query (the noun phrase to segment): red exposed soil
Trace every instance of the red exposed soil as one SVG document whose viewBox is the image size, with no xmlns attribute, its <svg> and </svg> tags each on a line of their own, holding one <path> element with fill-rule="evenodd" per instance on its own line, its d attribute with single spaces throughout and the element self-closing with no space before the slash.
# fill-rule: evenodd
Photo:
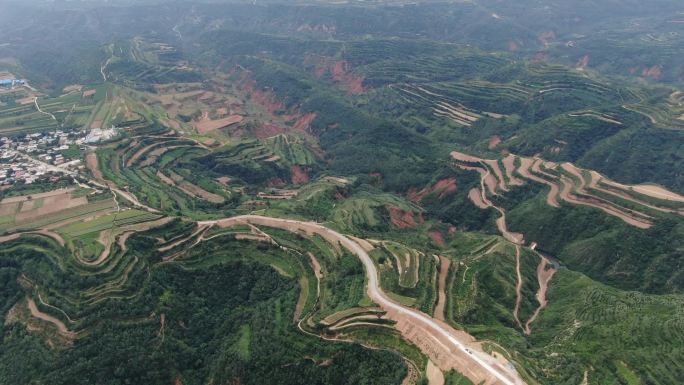
<svg viewBox="0 0 684 385">
<path fill-rule="evenodd" d="M 239 115 L 232 115 L 226 118 L 216 120 L 212 120 L 206 117 L 199 121 L 194 124 L 198 132 L 202 134 L 218 129 L 237 123 L 241 122 L 243 119 L 243 117 Z"/>
<path fill-rule="evenodd" d="M 493 136 L 489 139 L 488 148 L 491 150 L 495 149 L 501 142 L 502 140 L 500 136 L 496 135 L 494 136 Z"/>
<path fill-rule="evenodd" d="M 486 202 L 482 199 L 482 195 L 481 191 L 477 188 L 472 188 L 469 192 L 468 197 L 469 195 L 469 198 L 478 208 L 482 209 L 486 209 L 492 206 Z"/>
<path fill-rule="evenodd" d="M 556 34 L 552 31 L 547 31 L 542 33 L 538 36 L 538 40 L 545 46 L 547 46 L 556 39 Z"/>
<path fill-rule="evenodd" d="M 292 179 L 292 183 L 295 184 L 304 184 L 308 183 L 310 179 L 309 175 L 309 171 L 305 168 L 301 166 L 297 165 L 293 165 L 291 168 Z"/>
<path fill-rule="evenodd" d="M 334 62 L 330 69 L 332 76 L 333 80 L 343 83 L 347 86 L 348 93 L 351 95 L 358 94 L 364 92 L 363 81 L 364 81 L 364 77 L 352 74 L 348 71 L 350 71 L 348 62 L 344 61 L 338 61 Z"/>
<path fill-rule="evenodd" d="M 514 41 L 510 41 L 508 44 L 508 48 L 510 52 L 517 52 L 520 48 L 518 44 Z"/>
<path fill-rule="evenodd" d="M 445 247 L 445 242 L 443 236 L 441 232 L 436 230 L 434 231 L 429 231 L 428 234 L 433 241 L 440 247 Z"/>
<path fill-rule="evenodd" d="M 449 178 L 440 180 L 433 185 L 425 188 L 419 191 L 414 188 L 410 189 L 407 194 L 408 199 L 414 202 L 419 203 L 426 197 L 432 194 L 438 194 L 438 198 L 442 199 L 449 195 L 457 191 L 456 178 Z"/>
<path fill-rule="evenodd" d="M 412 211 L 405 211 L 400 209 L 396 207 L 388 207 L 389 212 L 392 225 L 397 228 L 401 229 L 408 228 L 412 228 L 416 227 L 424 221 L 421 214 L 417 217 L 417 222 Z"/>
<path fill-rule="evenodd" d="M 273 122 L 284 121 L 292 124 L 292 128 L 290 128 L 271 123 L 264 123 L 255 129 L 255 135 L 261 139 L 287 132 L 293 129 L 299 131 L 305 132 L 310 130 L 311 123 L 316 119 L 317 115 L 315 112 L 308 112 L 304 114 L 296 109 L 288 109 L 283 101 L 279 100 L 277 96 L 271 89 L 258 87 L 256 81 L 250 78 L 250 71 L 241 68 L 240 79 L 240 90 L 249 95 L 250 101 L 264 109 L 268 114 Z M 237 69 L 231 72 L 235 74 Z"/>
<path fill-rule="evenodd" d="M 86 161 L 87 167 L 91 173 L 92 173 L 94 178 L 98 180 L 103 180 L 103 175 L 101 171 L 99 170 L 99 166 L 97 156 L 95 152 L 88 152 L 86 156 Z"/>
<path fill-rule="evenodd" d="M 311 123 L 314 121 L 317 116 L 318 115 L 314 112 L 309 112 L 302 116 L 297 119 L 293 126 L 296 130 L 304 131 L 308 131 L 310 128 Z"/>
<path fill-rule="evenodd" d="M 351 71 L 349 63 L 345 61 L 337 61 L 327 58 L 319 58 L 314 72 L 315 76 L 319 78 L 323 77 L 327 73 L 329 73 L 333 81 L 344 84 L 347 90 L 348 94 L 353 95 L 363 93 L 365 90 L 363 83 L 365 79 L 363 76 L 351 73 Z"/>
<path fill-rule="evenodd" d="M 585 55 L 577 62 L 576 67 L 580 69 L 586 69 L 589 63 L 589 55 Z"/>
<path fill-rule="evenodd" d="M 241 91 L 248 93 L 252 102 L 259 105 L 272 114 L 276 111 L 285 109 L 284 103 L 278 100 L 271 90 L 265 89 L 258 89 L 257 86 L 256 81 L 245 79 L 241 87 Z M 248 76 L 248 72 L 244 77 Z"/>
<path fill-rule="evenodd" d="M 286 181 L 280 178 L 275 178 L 268 181 L 267 184 L 268 187 L 281 186 L 286 185 L 287 183 Z"/>
<path fill-rule="evenodd" d="M 276 125 L 268 123 L 265 123 L 260 126 L 256 128 L 254 134 L 259 139 L 263 139 L 271 137 L 280 134 L 284 133 L 288 130 L 286 128 Z"/>
<path fill-rule="evenodd" d="M 174 382 L 174 385 L 183 385 L 183 384 L 182 380 L 180 376 L 176 377 L 176 378 Z"/>
<path fill-rule="evenodd" d="M 314 71 L 314 74 L 316 78 L 321 78 L 325 73 L 327 69 L 326 68 L 321 66 L 317 66 Z"/>
<path fill-rule="evenodd" d="M 363 83 L 365 79 L 362 77 L 356 76 L 347 81 L 348 91 L 348 93 L 352 95 L 363 93 L 365 89 L 364 88 Z"/>
<path fill-rule="evenodd" d="M 533 58 L 533 62 L 537 63 L 542 62 L 548 61 L 549 56 L 548 52 L 538 52 Z"/>
<path fill-rule="evenodd" d="M 642 72 L 642 76 L 647 78 L 648 77 L 654 78 L 655 79 L 659 79 L 662 75 L 662 70 L 660 66 L 656 65 L 652 66 L 653 67 L 643 69 Z"/>
</svg>

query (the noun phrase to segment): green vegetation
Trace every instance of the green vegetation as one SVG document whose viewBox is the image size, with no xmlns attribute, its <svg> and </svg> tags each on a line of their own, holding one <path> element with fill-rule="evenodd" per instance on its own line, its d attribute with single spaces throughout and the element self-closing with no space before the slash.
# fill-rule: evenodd
<svg viewBox="0 0 684 385">
<path fill-rule="evenodd" d="M 329 4 L 333 1 L 273 1 L 255 8 L 249 0 L 230 4 L 193 4 L 191 15 L 184 6 L 125 1 L 112 7 L 93 2 L 78 7 L 58 1 L 47 10 L 33 5 L 0 4 L 0 70 L 28 80 L 30 86 L 0 89 L 0 136 L 118 126 L 123 134 L 106 143 L 62 150 L 67 157 L 85 159 L 88 167 L 77 180 L 92 187 L 72 191 L 67 210 L 50 210 L 65 203 L 40 198 L 1 205 L 0 231 L 8 240 L 0 245 L 0 383 L 183 383 L 271 383 L 344 384 L 400 383 L 408 372 L 404 360 L 425 369 L 426 356 L 405 341 L 365 294 L 363 269 L 357 258 L 320 237 L 260 227 L 205 228 L 192 222 L 249 213 L 316 221 L 343 233 L 370 240 L 383 288 L 397 301 L 437 317 L 440 261 L 447 257 L 444 321 L 464 329 L 515 362 L 524 378 L 544 384 L 580 384 L 586 374 L 590 384 L 676 384 L 682 376 L 683 206 L 599 182 L 598 188 L 585 186 L 595 170 L 621 184 L 653 183 L 684 193 L 684 101 L 680 5 L 672 0 L 635 1 L 408 2 L 401 0 Z M 539 255 L 522 246 L 519 298 L 516 247 L 500 237 L 496 221 L 504 211 L 508 228 L 550 255 L 557 271 L 547 292 L 548 304 L 536 319 Z M 480 171 L 494 175 L 509 152 L 517 169 L 525 156 L 543 158 L 534 183 L 519 172 L 495 179 L 508 187 L 482 185 Z M 72 185 L 68 177 L 51 184 L 44 181 L 2 190 L 2 198 L 34 194 Z M 558 208 L 548 204 L 549 183 L 576 197 L 581 203 L 558 198 Z M 478 208 L 471 198 L 482 188 L 496 190 L 486 195 L 495 208 Z M 494 162 L 457 162 L 448 154 L 456 149 Z M 635 227 L 598 204 L 641 218 Z M 446 384 L 471 384 L 461 373 L 445 373 Z M 580 177 L 557 166 L 566 161 L 584 169 Z M 44 322 L 31 315 L 31 305 L 58 322 Z M 168 216 L 178 217 L 153 229 L 152 221 Z M 378 351 L 354 343 L 327 341 L 317 337 L 357 341 Z M 11 235 L 49 228 L 51 232 Z"/>
<path fill-rule="evenodd" d="M 130 252 L 115 254 L 115 258 L 91 272 L 50 241 L 36 236 L 3 244 L 0 257 L 5 266 L 6 308 L 25 295 L 34 296 L 41 310 L 63 321 L 70 329 L 82 331 L 74 339 L 54 330 L 50 324 L 32 319 L 16 306 L 3 341 L 3 377 L 20 384 L 31 378 L 51 378 L 59 370 L 59 383 L 84 383 L 93 379 L 93 370 L 103 382 L 116 375 L 122 357 L 135 357 L 136 365 L 127 367 L 126 378 L 149 383 L 169 383 L 178 378 L 190 382 L 195 379 L 201 383 L 210 378 L 240 379 L 246 383 L 261 383 L 264 378 L 289 383 L 401 383 L 405 370 L 402 363 L 390 352 L 367 350 L 357 345 L 328 343 L 298 332 L 293 320 L 299 285 L 293 274 L 311 274 L 294 252 L 281 265 L 292 271 L 293 277 L 282 276 L 266 265 L 282 258 L 277 248 L 220 237 L 187 251 L 187 257 L 177 263 L 155 263 L 155 252 L 148 247 L 156 230 L 146 236 L 137 236 L 129 241 Z M 350 256 L 341 256 L 342 267 L 325 266 L 332 275 L 327 276 L 326 305 L 333 311 L 349 301 L 358 302 L 361 298 L 353 293 L 349 300 L 340 288 L 348 285 L 343 276 L 350 274 L 347 264 L 358 265 L 358 261 Z M 18 362 L 12 352 L 35 348 L 45 360 L 29 368 Z M 278 241 L 295 246 L 302 241 L 283 233 Z M 22 324 L 27 322 L 38 329 L 34 334 L 27 334 Z M 50 350 L 39 338 L 48 338 L 58 351 Z M 24 286 L 12 285 L 21 274 Z M 197 280 L 208 283 L 198 288 L 191 283 Z M 197 365 L 197 360 L 213 362 L 208 365 Z M 114 347 L 115 354 L 102 346 Z M 363 279 L 354 266 L 355 276 Z M 334 269 L 342 274 L 336 279 Z"/>
</svg>

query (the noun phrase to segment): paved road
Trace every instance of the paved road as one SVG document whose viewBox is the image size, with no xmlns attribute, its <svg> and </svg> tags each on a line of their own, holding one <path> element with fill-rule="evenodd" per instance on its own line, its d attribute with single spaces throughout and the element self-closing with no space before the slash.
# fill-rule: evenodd
<svg viewBox="0 0 684 385">
<path fill-rule="evenodd" d="M 286 229 L 290 231 L 302 230 L 318 234 L 329 241 L 336 242 L 354 254 L 358 256 L 365 268 L 368 283 L 367 290 L 369 297 L 386 311 L 400 314 L 408 319 L 412 325 L 416 325 L 441 341 L 450 344 L 449 348 L 455 349 L 463 353 L 463 357 L 469 357 L 471 363 L 480 367 L 493 377 L 487 384 L 521 385 L 525 383 L 514 369 L 504 368 L 494 357 L 467 347 L 467 341 L 460 341 L 454 329 L 447 325 L 439 322 L 418 310 L 404 306 L 390 299 L 380 286 L 376 267 L 372 259 L 360 245 L 347 237 L 335 231 L 313 222 L 304 222 L 292 220 L 251 215 L 245 215 L 222 220 L 198 222 L 199 225 L 216 225 L 227 227 L 237 224 L 246 223 Z"/>
</svg>

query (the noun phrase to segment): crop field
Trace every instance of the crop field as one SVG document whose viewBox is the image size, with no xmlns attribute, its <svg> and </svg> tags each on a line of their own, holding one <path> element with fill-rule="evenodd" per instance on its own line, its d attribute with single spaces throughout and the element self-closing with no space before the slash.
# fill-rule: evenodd
<svg viewBox="0 0 684 385">
<path fill-rule="evenodd" d="M 0 132 L 4 135 L 16 135 L 44 131 L 58 128 L 58 123 L 48 115 L 37 111 L 35 106 L 32 101 L 31 103 L 22 104 L 18 106 L 14 105 L 8 105 L 0 108 Z"/>
<path fill-rule="evenodd" d="M 55 230 L 69 237 L 79 237 L 88 235 L 92 233 L 98 233 L 112 228 L 136 224 L 138 223 L 151 221 L 159 218 L 160 216 L 143 211 L 130 209 L 97 218 L 90 221 L 70 224 Z"/>
<path fill-rule="evenodd" d="M 265 140 L 265 145 L 269 147 L 276 155 L 294 165 L 302 165 L 307 166 L 315 164 L 317 161 L 317 156 L 305 145 L 305 138 L 280 134 Z"/>
<path fill-rule="evenodd" d="M 93 128 L 126 127 L 144 124 L 153 122 L 159 112 L 151 109 L 135 98 L 136 94 L 132 91 L 125 91 L 120 87 L 109 85 L 100 85 L 84 91 L 68 88 L 65 93 L 56 97 L 47 97 L 26 91 L 17 93 L 16 100 L 0 107 L 0 131 L 8 135 L 12 135 L 65 128 L 88 129 Z M 40 107 L 40 112 L 36 107 L 36 101 Z M 39 98 L 34 102 L 35 97 Z"/>
<path fill-rule="evenodd" d="M 678 9 L 662 4 L 652 10 L 631 0 L 628 17 L 611 22 L 626 10 L 613 8 L 608 19 L 591 7 L 609 12 L 598 1 L 576 4 L 549 0 L 549 6 L 500 1 L 411 3 L 403 0 L 344 4 L 302 1 L 274 4 L 193 4 L 191 11 L 177 5 L 122 4 L 116 7 L 55 5 L 26 18 L 0 3 L 0 16 L 9 25 L 0 32 L 1 78 L 25 77 L 31 86 L 0 89 L 0 136 L 64 129 L 122 128 L 119 136 L 104 143 L 72 144 L 67 152 L 85 152 L 85 166 L 69 169 L 79 186 L 38 194 L 43 182 L 8 189 L 0 205 L 0 323 L 4 327 L 0 358 L 0 382 L 82 385 L 93 383 L 200 384 L 323 383 L 356 384 L 473 384 L 471 368 L 458 366 L 459 349 L 444 359 L 419 322 L 408 322 L 371 291 L 364 266 L 376 268 L 381 289 L 408 314 L 423 313 L 441 327 L 451 326 L 477 353 L 494 352 L 528 384 L 676 384 L 684 375 L 681 254 L 684 245 L 681 138 L 684 116 Z M 576 18 L 553 18 L 560 9 L 575 13 Z"/>
<path fill-rule="evenodd" d="M 207 208 L 225 203 L 231 196 L 232 192 L 213 178 L 187 170 L 178 164 L 203 154 L 207 150 L 194 141 L 171 135 L 129 139 L 121 142 L 113 147 L 100 149 L 89 157 L 96 157 L 97 162 L 91 159 L 90 165 L 92 175 L 101 174 L 103 179 L 118 186 L 125 186 L 147 205 L 162 210 L 173 212 L 203 211 Z"/>
<path fill-rule="evenodd" d="M 0 227 L 3 232 L 30 230 L 42 228 L 53 228 L 61 224 L 75 222 L 99 217 L 115 210 L 116 205 L 111 196 L 91 195 L 86 196 L 72 187 L 28 196 L 22 196 L 3 199 L 0 203 L 0 211 L 3 215 Z"/>
<path fill-rule="evenodd" d="M 242 121 L 243 102 L 239 99 L 220 92 L 218 88 L 207 88 L 201 83 L 174 83 L 156 86 L 156 94 L 146 94 L 152 106 L 165 111 L 167 118 L 161 121 L 170 128 L 177 129 L 182 129 L 188 132 L 195 132 L 201 134 L 213 134 L 209 137 L 224 140 L 230 137 L 230 131 Z"/>
<path fill-rule="evenodd" d="M 136 36 L 129 40 L 109 45 L 103 49 L 108 58 L 101 71 L 105 80 L 120 81 L 133 88 L 146 84 L 163 83 L 178 81 L 196 81 L 201 79 L 187 66 L 187 62 L 180 57 L 176 48 L 169 44 L 153 38 L 147 38 Z"/>
<path fill-rule="evenodd" d="M 127 127 L 146 122 L 151 122 L 151 116 L 142 105 L 130 96 L 130 92 L 126 92 L 121 87 L 109 86 L 100 87 L 95 95 L 100 99 L 93 111 L 88 123 L 88 128 L 108 128 L 113 126 L 118 127 Z"/>
</svg>

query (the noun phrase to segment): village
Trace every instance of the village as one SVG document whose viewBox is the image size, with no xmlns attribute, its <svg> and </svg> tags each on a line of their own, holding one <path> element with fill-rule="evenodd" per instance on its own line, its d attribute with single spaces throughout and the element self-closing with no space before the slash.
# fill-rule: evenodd
<svg viewBox="0 0 684 385">
<path fill-rule="evenodd" d="M 111 138 L 119 133 L 117 128 L 105 129 L 94 129 L 89 131 L 77 130 L 58 130 L 50 132 L 28 134 L 16 137 L 0 137 L 0 186 L 10 186 L 17 183 L 30 184 L 45 178 L 59 179 L 54 173 L 79 171 L 84 168 L 81 158 L 83 152 L 88 144 Z"/>
</svg>

